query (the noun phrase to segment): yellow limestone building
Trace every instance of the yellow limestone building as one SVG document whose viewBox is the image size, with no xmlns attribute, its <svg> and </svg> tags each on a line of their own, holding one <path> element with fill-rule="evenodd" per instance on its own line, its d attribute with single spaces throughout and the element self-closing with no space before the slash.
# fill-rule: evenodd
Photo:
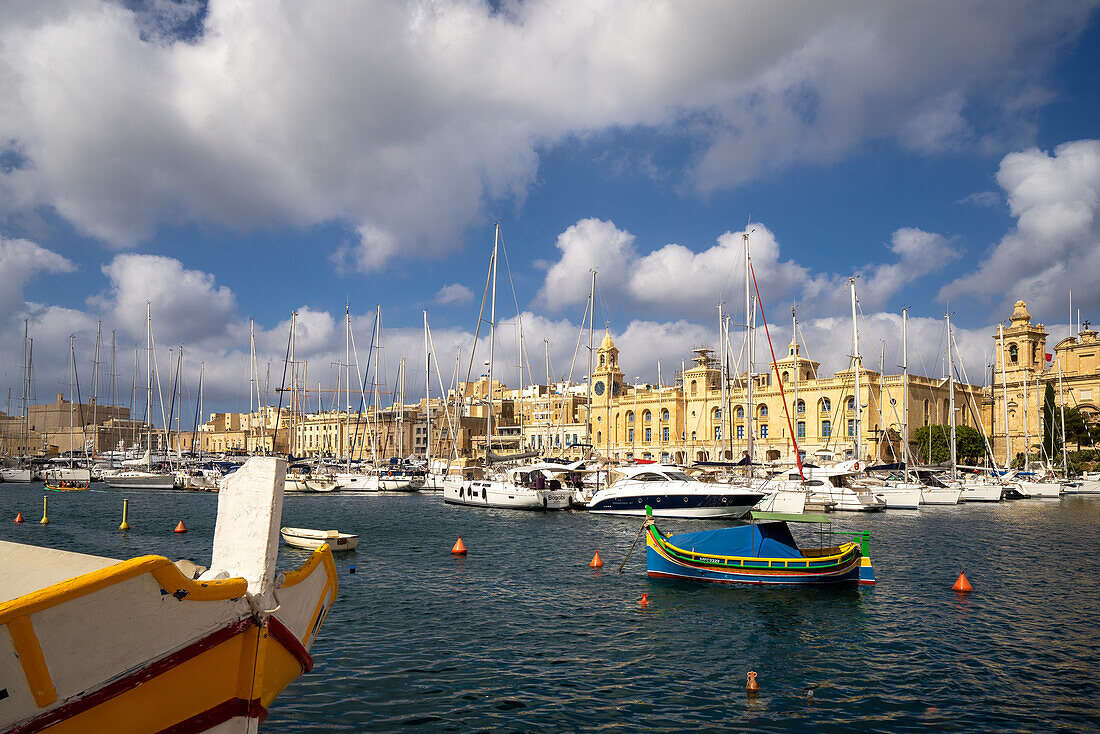
<svg viewBox="0 0 1100 734">
<path fill-rule="evenodd" d="M 775 370 L 731 376 L 723 411 L 720 366 L 708 348 L 697 348 L 691 364 L 680 371 L 674 386 L 624 384 L 618 350 L 609 334 L 602 339 L 593 373 L 592 408 L 588 423 L 596 454 L 615 460 L 643 459 L 681 463 L 697 461 L 739 461 L 746 455 L 750 430 L 753 438 L 754 461 L 793 460 L 792 427 L 800 449 L 808 460 L 852 457 L 855 453 L 856 407 L 855 372 L 851 367 L 827 378 L 819 376 L 819 363 L 802 356 L 799 344 L 792 342 L 776 366 L 784 385 L 781 393 Z M 860 399 L 862 409 L 860 461 L 901 461 L 903 401 L 908 400 L 909 443 L 915 453 L 914 434 L 921 425 L 949 423 L 948 380 L 909 375 L 907 389 L 902 375 L 883 375 L 859 365 Z M 982 388 L 955 382 L 955 410 L 957 424 L 977 426 L 981 418 Z M 753 406 L 746 416 L 747 379 L 753 380 Z"/>
<path fill-rule="evenodd" d="M 992 383 L 987 393 L 986 427 L 991 436 L 994 455 L 1002 465 L 1024 451 L 1025 441 L 1035 455 L 1042 440 L 1042 403 L 1047 384 L 1053 384 L 1057 405 L 1063 401 L 1067 408 L 1077 407 L 1091 424 L 1100 420 L 1100 339 L 1087 321 L 1076 337 L 1070 336 L 1055 344 L 1048 368 L 1046 345 L 1048 335 L 1042 322 L 1033 324 L 1025 302 L 1020 300 L 1015 303 L 1009 326 L 1003 329 L 1003 350 L 1000 333 L 994 333 L 996 359 Z M 1062 377 L 1062 397 L 1059 401 L 1059 365 Z M 1006 414 L 1008 423 L 1006 443 Z"/>
</svg>

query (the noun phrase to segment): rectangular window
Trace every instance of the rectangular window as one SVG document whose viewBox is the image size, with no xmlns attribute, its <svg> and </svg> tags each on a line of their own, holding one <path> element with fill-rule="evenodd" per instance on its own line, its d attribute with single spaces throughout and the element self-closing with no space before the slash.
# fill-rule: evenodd
<svg viewBox="0 0 1100 734">
<path fill-rule="evenodd" d="M 740 441 L 744 439 L 744 425 L 737 425 L 737 437 Z"/>
<path fill-rule="evenodd" d="M 806 426 L 805 422 L 799 422 L 797 425 L 797 438 L 805 438 Z"/>
<path fill-rule="evenodd" d="M 634 429 L 632 429 L 634 428 L 628 429 L 628 434 L 627 441 L 632 442 L 634 441 Z"/>
<path fill-rule="evenodd" d="M 768 434 L 768 427 L 766 424 L 760 426 L 760 438 L 767 438 Z"/>
<path fill-rule="evenodd" d="M 721 426 L 717 424 L 714 428 L 714 440 L 721 440 Z"/>
<path fill-rule="evenodd" d="M 667 427 L 662 428 L 662 438 L 664 441 L 668 441 L 670 436 L 669 427 L 665 426 Z"/>
<path fill-rule="evenodd" d="M 646 442 L 650 442 L 652 439 L 652 429 L 648 427 L 646 428 L 645 429 L 645 434 L 644 432 Z"/>
<path fill-rule="evenodd" d="M 826 420 L 822 422 L 821 435 L 827 438 L 831 436 L 831 421 Z"/>
<path fill-rule="evenodd" d="M 854 437 L 855 433 L 855 422 L 853 418 L 848 421 L 848 437 Z"/>
</svg>

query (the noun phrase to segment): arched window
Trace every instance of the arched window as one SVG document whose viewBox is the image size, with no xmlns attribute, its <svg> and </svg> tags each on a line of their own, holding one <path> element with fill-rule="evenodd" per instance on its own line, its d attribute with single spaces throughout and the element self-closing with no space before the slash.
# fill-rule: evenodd
<svg viewBox="0 0 1100 734">
<path fill-rule="evenodd" d="M 629 423 L 633 423 L 635 418 L 633 411 L 627 411 L 626 416 L 626 422 Z"/>
<path fill-rule="evenodd" d="M 821 436 L 827 438 L 831 436 L 831 420 L 822 420 Z"/>
<path fill-rule="evenodd" d="M 696 433 L 694 430 L 691 435 L 691 440 L 694 442 L 696 439 Z"/>
<path fill-rule="evenodd" d="M 929 410 L 929 401 L 925 398 L 923 406 L 923 424 L 927 427 L 929 424 L 929 417 L 930 419 Z"/>
<path fill-rule="evenodd" d="M 1010 344 L 1008 348 L 1009 358 L 1010 363 L 1018 363 L 1018 348 L 1016 344 Z"/>
<path fill-rule="evenodd" d="M 782 374 L 782 382 L 785 384 L 789 382 L 789 375 L 788 371 L 783 371 Z"/>
<path fill-rule="evenodd" d="M 717 407 L 712 410 L 712 418 L 715 422 L 721 420 L 721 409 Z"/>
<path fill-rule="evenodd" d="M 847 411 L 855 411 L 855 400 L 854 396 L 848 398 L 847 403 Z"/>
<path fill-rule="evenodd" d="M 820 413 L 828 415 L 831 411 L 831 401 L 827 398 L 823 398 L 820 402 Z M 828 435 L 827 433 L 822 435 Z"/>
<path fill-rule="evenodd" d="M 765 404 L 760 404 L 758 407 L 758 416 L 761 418 L 766 418 L 768 415 L 768 406 Z"/>
<path fill-rule="evenodd" d="M 645 410 L 643 414 L 643 421 L 647 423 L 651 422 L 651 413 L 649 410 Z"/>
<path fill-rule="evenodd" d="M 605 364 L 606 355 L 600 353 L 599 358 L 599 366 L 604 366 Z"/>
<path fill-rule="evenodd" d="M 692 380 L 690 384 L 690 394 L 694 397 L 697 393 L 697 380 Z"/>
<path fill-rule="evenodd" d="M 597 431 L 597 435 L 596 437 L 597 439 L 597 443 L 602 443 L 602 432 Z"/>
<path fill-rule="evenodd" d="M 665 421 L 669 420 L 669 412 L 667 408 L 666 409 L 662 409 L 661 416 L 661 421 Z"/>
<path fill-rule="evenodd" d="M 805 412 L 806 409 L 805 405 L 805 401 L 801 399 L 796 402 L 796 412 L 800 414 Z"/>
<path fill-rule="evenodd" d="M 744 407 L 742 406 L 738 406 L 736 410 L 736 417 L 739 418 L 743 418 L 744 416 Z"/>
</svg>

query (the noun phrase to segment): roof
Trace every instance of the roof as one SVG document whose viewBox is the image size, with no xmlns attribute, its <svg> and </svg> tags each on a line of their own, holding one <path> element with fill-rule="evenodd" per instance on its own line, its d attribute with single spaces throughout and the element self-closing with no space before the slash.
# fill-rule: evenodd
<svg viewBox="0 0 1100 734">
<path fill-rule="evenodd" d="M 791 522 L 798 522 L 827 524 L 831 522 L 829 518 L 823 514 L 790 513 L 776 512 L 752 511 L 749 516 L 754 520 L 765 520 Z"/>
</svg>

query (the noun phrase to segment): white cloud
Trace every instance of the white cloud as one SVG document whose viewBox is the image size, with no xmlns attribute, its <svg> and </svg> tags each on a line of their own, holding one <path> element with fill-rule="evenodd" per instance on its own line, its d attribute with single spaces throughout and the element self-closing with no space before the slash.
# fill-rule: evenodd
<svg viewBox="0 0 1100 734">
<path fill-rule="evenodd" d="M 66 258 L 35 243 L 25 239 L 8 239 L 0 236 L 0 325 L 16 317 L 25 310 L 23 287 L 40 273 L 65 273 L 75 271 L 75 265 Z"/>
<path fill-rule="evenodd" d="M 972 193 L 955 202 L 956 204 L 990 208 L 999 206 L 1002 202 L 1001 195 L 993 191 L 981 191 Z"/>
<path fill-rule="evenodd" d="M 698 252 L 679 244 L 667 244 L 645 255 L 636 252 L 634 235 L 608 221 L 587 218 L 566 229 L 556 240 L 562 257 L 548 269 L 536 302 L 553 310 L 582 307 L 588 296 L 591 267 L 599 269 L 598 288 L 603 301 L 628 309 L 657 314 L 679 313 L 692 318 L 713 316 L 719 300 L 727 303 L 727 313 L 744 322 L 743 292 L 744 274 L 744 236 L 747 232 L 755 280 L 765 304 L 785 303 L 794 297 L 807 312 L 823 315 L 847 312 L 846 284 L 850 274 L 814 273 L 797 262 L 782 259 L 780 245 L 773 233 L 762 223 L 750 223 L 744 230 L 720 234 L 715 245 Z M 870 263 L 852 270 L 861 270 L 864 277 L 857 288 L 861 305 L 869 311 L 882 309 L 900 289 L 919 278 L 942 269 L 958 255 L 944 236 L 914 228 L 900 228 L 893 233 L 889 249 L 896 258 L 894 263 Z"/>
<path fill-rule="evenodd" d="M 18 213 L 50 206 L 82 231 L 120 248 L 141 243 L 164 223 L 196 222 L 248 229 L 342 222 L 358 236 L 336 259 L 358 270 L 378 270 L 394 258 L 444 254 L 489 200 L 522 199 L 536 176 L 539 152 L 578 135 L 642 126 L 664 136 L 689 138 L 698 154 L 678 174 L 700 193 L 736 185 L 794 164 L 836 161 L 869 139 L 896 139 L 917 151 L 935 152 L 992 138 L 966 114 L 977 95 L 1009 129 L 1028 129 L 1051 55 L 1083 29 L 1093 3 L 821 3 L 805 6 L 619 0 L 509 3 L 461 2 L 211 2 L 204 17 L 196 3 L 159 3 L 139 12 L 95 0 L 61 0 L 6 6 L 0 41 L 0 140 L 20 152 L 26 164 L 0 174 L 3 206 Z"/>
<path fill-rule="evenodd" d="M 992 300 L 1007 315 L 1014 300 L 1025 299 L 1037 312 L 1054 310 L 1067 301 L 1067 290 L 1073 289 L 1076 303 L 1083 308 L 1100 309 L 1100 292 L 1095 287 L 1095 274 L 1100 271 L 1100 140 L 1080 140 L 1059 145 L 1052 154 L 1035 148 L 1004 156 L 996 179 L 1005 192 L 1016 226 L 996 244 L 974 272 L 963 276 L 943 287 L 940 292 L 941 299 Z"/>
<path fill-rule="evenodd" d="M 435 296 L 435 302 L 442 305 L 460 305 L 468 303 L 473 299 L 473 292 L 467 287 L 458 283 L 451 283 L 443 286 Z"/>
<path fill-rule="evenodd" d="M 92 304 L 105 312 L 116 325 L 132 338 L 139 339 L 144 334 L 146 318 L 146 301 L 151 305 L 155 338 L 166 345 L 213 339 L 227 334 L 236 318 L 236 297 L 226 286 L 217 286 L 213 275 L 205 272 L 185 269 L 179 260 L 162 256 L 131 254 L 119 254 L 101 268 L 110 283 L 106 292 L 90 299 Z"/>
</svg>

